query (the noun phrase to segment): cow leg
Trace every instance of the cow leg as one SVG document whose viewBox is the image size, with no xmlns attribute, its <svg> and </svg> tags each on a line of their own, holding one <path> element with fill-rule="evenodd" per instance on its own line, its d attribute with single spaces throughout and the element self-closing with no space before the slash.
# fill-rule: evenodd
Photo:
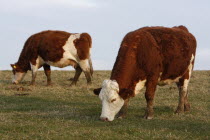
<svg viewBox="0 0 210 140">
<path fill-rule="evenodd" d="M 190 109 L 190 105 L 188 101 L 188 89 L 189 79 L 187 79 L 181 78 L 177 84 L 179 91 L 179 103 L 176 111 L 174 112 L 177 113 L 181 113 L 185 111 L 189 111 Z"/>
<path fill-rule="evenodd" d="M 38 68 L 38 66 L 37 65 L 33 65 L 31 66 L 32 72 L 32 78 L 30 86 L 31 85 L 35 85 L 35 79 L 37 74 Z"/>
<path fill-rule="evenodd" d="M 83 71 L 87 80 L 87 84 L 90 85 L 91 83 L 91 77 L 92 79 L 91 75 L 92 76 L 93 69 L 92 71 L 92 66 L 91 60 L 87 59 L 83 60 L 82 59 L 79 63 L 79 65 Z M 90 62 L 91 64 L 89 64 Z"/>
<path fill-rule="evenodd" d="M 87 84 L 90 85 L 91 85 L 91 76 L 90 72 L 88 72 L 84 71 L 85 76 L 87 80 Z"/>
<path fill-rule="evenodd" d="M 124 104 L 117 115 L 117 118 L 123 118 L 127 115 L 127 111 L 129 100 L 129 98 L 125 100 L 124 103 Z"/>
<path fill-rule="evenodd" d="M 144 118 L 147 119 L 152 119 L 154 115 L 153 105 L 154 101 L 154 97 L 157 84 L 157 80 L 148 80 L 146 84 L 146 89 L 145 96 L 147 104 L 147 106 L 145 112 Z"/>
<path fill-rule="evenodd" d="M 50 65 L 44 64 L 43 66 L 45 74 L 47 78 L 47 85 L 51 85 L 51 72 Z"/>
<path fill-rule="evenodd" d="M 188 101 L 188 89 L 185 97 L 184 100 L 184 111 L 187 111 L 185 112 L 190 111 L 190 103 Z"/>
<path fill-rule="evenodd" d="M 35 84 L 35 80 L 37 73 L 38 69 L 43 66 L 44 62 L 43 64 L 43 59 L 42 58 L 38 56 L 36 60 L 36 63 L 33 65 L 31 62 L 32 77 L 31 85 L 34 85 Z"/>
<path fill-rule="evenodd" d="M 80 66 L 78 66 L 74 69 L 76 70 L 72 83 L 71 82 L 70 86 L 76 85 L 77 82 L 82 72 L 82 70 Z"/>
</svg>

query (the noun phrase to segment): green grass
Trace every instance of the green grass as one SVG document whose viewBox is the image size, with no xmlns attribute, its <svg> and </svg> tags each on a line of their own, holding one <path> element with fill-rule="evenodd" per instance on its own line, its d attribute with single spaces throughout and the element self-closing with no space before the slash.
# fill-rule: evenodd
<svg viewBox="0 0 210 140">
<path fill-rule="evenodd" d="M 96 71 L 94 74 L 93 84 L 89 87 L 86 86 L 86 81 L 84 75 L 80 78 L 76 87 L 69 87 L 70 83 L 67 79 L 74 76 L 74 72 L 62 71 L 53 71 L 52 74 L 53 86 L 46 86 L 46 78 L 43 71 L 39 71 L 36 80 L 36 86 L 28 86 L 31 79 L 31 73 L 27 74 L 23 82 L 19 85 L 11 85 L 11 71 L 0 71 L 0 139 L 6 139 L 10 140 L 15 139 L 44 139 L 42 140 L 51 139 L 122 139 L 187 139 L 210 139 L 210 71 L 194 71 L 189 87 L 189 98 L 191 105 L 191 111 L 184 114 L 176 115 L 174 112 L 178 103 L 178 90 L 174 84 L 162 87 L 158 87 L 155 98 L 155 116 L 153 120 L 147 120 L 143 119 L 144 111 L 146 104 L 144 96 L 144 90 L 134 98 L 131 99 L 128 111 L 128 115 L 124 120 L 116 119 L 112 122 L 104 122 L 98 120 L 101 112 L 101 103 L 98 97 L 93 94 L 92 90 L 99 87 L 104 79 L 108 79 L 110 75 L 110 71 Z M 20 96 L 18 95 L 26 94 L 26 96 Z"/>
</svg>

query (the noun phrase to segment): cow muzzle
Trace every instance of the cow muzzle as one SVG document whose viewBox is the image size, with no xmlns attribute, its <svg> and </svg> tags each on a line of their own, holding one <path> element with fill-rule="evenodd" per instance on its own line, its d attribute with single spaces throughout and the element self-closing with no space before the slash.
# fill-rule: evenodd
<svg viewBox="0 0 210 140">
<path fill-rule="evenodd" d="M 100 117 L 101 122 L 102 121 L 109 122 L 111 121 L 106 117 Z"/>
<path fill-rule="evenodd" d="M 19 83 L 16 81 L 12 81 L 12 84 L 17 85 Z"/>
</svg>

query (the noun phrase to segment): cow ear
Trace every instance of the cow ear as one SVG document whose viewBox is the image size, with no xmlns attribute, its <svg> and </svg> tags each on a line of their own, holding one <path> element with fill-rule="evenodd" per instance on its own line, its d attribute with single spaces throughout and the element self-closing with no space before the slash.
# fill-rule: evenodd
<svg viewBox="0 0 210 140">
<path fill-rule="evenodd" d="M 99 95 L 100 92 L 102 88 L 96 88 L 98 89 L 94 89 L 93 91 L 95 95 Z"/>
<path fill-rule="evenodd" d="M 124 99 L 124 100 L 130 98 L 130 97 L 134 97 L 134 92 L 132 90 L 128 89 L 121 89 L 119 93 L 120 97 Z"/>
</svg>

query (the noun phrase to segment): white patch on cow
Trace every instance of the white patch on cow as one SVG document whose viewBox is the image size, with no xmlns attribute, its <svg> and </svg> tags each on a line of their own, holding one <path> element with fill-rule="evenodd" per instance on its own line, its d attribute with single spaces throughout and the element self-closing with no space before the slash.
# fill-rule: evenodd
<svg viewBox="0 0 210 140">
<path fill-rule="evenodd" d="M 17 84 L 22 81 L 22 80 L 26 74 L 26 72 L 16 72 L 12 79 L 12 83 Z"/>
<path fill-rule="evenodd" d="M 61 61 L 55 62 L 47 61 L 46 63 L 53 66 L 62 68 L 68 66 L 72 64 L 70 60 L 73 60 L 77 62 L 78 64 L 79 60 L 77 53 L 77 49 L 76 49 L 74 44 L 74 40 L 80 38 L 80 34 L 71 34 L 70 36 L 63 47 L 64 51 L 63 56 L 64 57 L 59 60 Z"/>
<path fill-rule="evenodd" d="M 188 85 L 189 83 L 189 79 L 185 79 L 184 82 L 183 87 L 183 91 L 187 92 Z"/>
<path fill-rule="evenodd" d="M 109 121 L 113 121 L 115 116 L 119 111 L 122 107 L 124 103 L 124 100 L 120 97 L 118 93 L 119 91 L 119 87 L 118 83 L 114 80 L 104 80 L 101 91 L 99 95 L 100 100 L 101 98 L 102 104 L 102 112 L 100 117 L 101 119 L 105 119 Z"/>
<path fill-rule="evenodd" d="M 136 84 L 134 92 L 135 92 L 135 95 L 139 93 L 141 89 L 145 86 L 146 80 L 147 79 L 143 80 L 138 80 L 140 81 Z"/>
<path fill-rule="evenodd" d="M 191 77 L 192 70 L 193 68 L 193 64 L 194 56 L 193 53 L 190 61 L 190 65 L 188 67 L 189 73 L 189 77 Z"/>
<path fill-rule="evenodd" d="M 194 59 L 194 55 L 193 54 L 190 61 L 190 65 L 188 66 L 189 74 L 189 79 L 185 79 L 184 82 L 183 87 L 183 91 L 187 92 L 187 90 L 190 79 L 192 72 L 193 67 L 193 63 L 192 63 Z"/>
<path fill-rule="evenodd" d="M 89 49 L 89 55 L 91 58 L 91 56 L 92 44 L 91 47 Z"/>
<path fill-rule="evenodd" d="M 160 72 L 158 81 L 160 81 L 161 80 L 162 72 Z"/>
<path fill-rule="evenodd" d="M 162 72 L 160 72 L 158 82 L 159 87 L 160 86 L 169 85 L 175 82 L 178 82 L 181 77 L 181 76 L 178 77 L 172 80 L 172 79 L 161 80 Z"/>
<path fill-rule="evenodd" d="M 30 63 L 32 71 L 37 71 L 44 63 L 44 61 L 39 55 L 36 60 L 36 64 L 34 65 L 31 63 Z"/>
</svg>

